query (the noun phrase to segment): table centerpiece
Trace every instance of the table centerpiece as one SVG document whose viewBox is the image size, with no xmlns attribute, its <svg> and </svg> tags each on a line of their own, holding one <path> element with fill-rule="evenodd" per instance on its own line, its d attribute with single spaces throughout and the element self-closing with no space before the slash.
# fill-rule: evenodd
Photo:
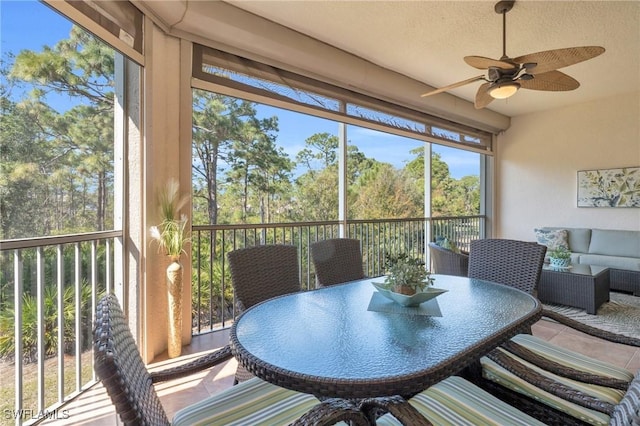
<svg viewBox="0 0 640 426">
<path fill-rule="evenodd" d="M 433 283 L 435 278 L 431 276 L 431 272 L 426 269 L 424 262 L 419 259 L 411 258 L 405 254 L 401 254 L 394 258 L 387 258 L 387 272 L 383 283 L 373 283 L 377 290 L 384 296 L 404 306 L 416 306 L 441 294 L 448 290 L 438 289 L 433 287 Z"/>
</svg>

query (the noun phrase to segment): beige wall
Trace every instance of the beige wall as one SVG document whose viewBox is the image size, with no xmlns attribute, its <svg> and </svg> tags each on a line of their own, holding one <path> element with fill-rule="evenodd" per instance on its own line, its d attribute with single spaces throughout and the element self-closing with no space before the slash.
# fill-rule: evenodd
<svg viewBox="0 0 640 426">
<path fill-rule="evenodd" d="M 496 187 L 497 237 L 533 240 L 533 228 L 541 226 L 558 226 L 640 230 L 640 208 L 577 208 L 577 170 L 640 166 L 640 93 L 636 92 L 554 110 L 514 117 L 510 128 L 498 137 L 498 146 L 496 166 Z"/>
</svg>

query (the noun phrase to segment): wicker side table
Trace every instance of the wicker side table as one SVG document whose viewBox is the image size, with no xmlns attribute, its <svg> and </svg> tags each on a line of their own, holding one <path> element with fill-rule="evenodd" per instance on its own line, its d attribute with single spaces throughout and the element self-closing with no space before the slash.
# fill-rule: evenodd
<svg viewBox="0 0 640 426">
<path fill-rule="evenodd" d="M 548 264 L 543 267 L 538 288 L 538 299 L 544 303 L 555 303 L 585 309 L 588 314 L 596 314 L 599 307 L 609 299 L 610 284 L 609 279 L 609 269 L 605 267 L 583 264 L 573 264 L 567 269 L 552 268 Z"/>
</svg>

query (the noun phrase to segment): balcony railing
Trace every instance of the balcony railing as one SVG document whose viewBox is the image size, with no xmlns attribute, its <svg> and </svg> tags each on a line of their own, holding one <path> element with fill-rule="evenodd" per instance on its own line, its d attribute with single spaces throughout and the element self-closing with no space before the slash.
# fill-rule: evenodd
<svg viewBox="0 0 640 426">
<path fill-rule="evenodd" d="M 216 330 L 230 326 L 237 314 L 233 301 L 233 293 L 226 255 L 232 250 L 262 244 L 291 244 L 297 246 L 302 289 L 315 288 L 315 274 L 309 254 L 309 246 L 314 242 L 344 235 L 361 240 L 363 259 L 366 276 L 383 275 L 386 256 L 404 253 L 428 262 L 427 242 L 438 237 L 446 237 L 457 244 L 460 248 L 468 250 L 470 241 L 484 237 L 485 216 L 465 216 L 459 217 L 424 218 L 375 220 L 348 220 L 344 234 L 339 229 L 345 225 L 337 221 L 309 222 L 274 224 L 212 225 L 193 226 L 192 233 L 193 266 L 192 289 L 192 333 L 197 334 Z"/>
<path fill-rule="evenodd" d="M 113 257 L 116 243 L 122 243 L 122 231 L 0 241 L 0 328 L 0 375 L 2 386 L 1 412 L 17 425 L 38 423 L 42 420 L 64 417 L 64 404 L 95 383 L 91 345 L 92 320 L 97 300 L 102 294 L 113 290 L 114 272 L 123 259 Z M 254 245 L 279 243 L 297 245 L 301 282 L 304 289 L 315 288 L 315 274 L 309 255 L 309 245 L 316 241 L 345 235 L 361 240 L 365 272 L 369 277 L 384 274 L 385 256 L 403 253 L 428 261 L 426 241 L 441 236 L 447 237 L 462 248 L 468 248 L 470 241 L 484 236 L 484 216 L 377 220 L 348 220 L 346 225 L 336 221 L 276 224 L 194 226 L 192 234 L 193 264 L 192 291 L 193 333 L 198 334 L 221 329 L 230 325 L 236 316 L 226 254 L 235 249 Z"/>
<path fill-rule="evenodd" d="M 0 321 L 0 377 L 2 381 L 2 412 L 5 420 L 10 419 L 17 425 L 37 423 L 45 419 L 64 418 L 65 412 L 59 407 L 96 382 L 91 351 L 93 315 L 99 295 L 112 290 L 114 267 L 114 241 L 122 237 L 122 231 L 112 231 L 49 237 L 2 241 L 0 248 L 0 310 L 2 314 Z"/>
</svg>

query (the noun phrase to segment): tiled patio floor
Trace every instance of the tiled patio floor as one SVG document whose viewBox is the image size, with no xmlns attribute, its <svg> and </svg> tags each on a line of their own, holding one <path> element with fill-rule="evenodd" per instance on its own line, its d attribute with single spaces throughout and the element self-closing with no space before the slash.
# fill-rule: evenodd
<svg viewBox="0 0 640 426">
<path fill-rule="evenodd" d="M 581 333 L 559 324 L 544 319 L 533 325 L 533 334 L 556 344 L 634 371 L 640 370 L 640 349 L 607 342 Z M 179 409 L 204 398 L 232 384 L 236 363 L 233 359 L 223 365 L 183 379 L 158 384 L 156 388 L 169 418 Z M 49 421 L 42 424 L 50 425 L 89 425 L 96 426 L 121 424 L 116 422 L 115 411 L 101 384 L 96 386 L 84 394 L 67 406 L 69 416 L 68 420 Z M 168 361 L 165 355 L 160 357 L 150 365 L 150 369 L 163 369 L 172 364 L 184 362 L 213 348 L 222 346 L 227 340 L 226 333 L 217 333 L 194 338 L 192 344 L 184 349 L 182 357 Z"/>
</svg>

